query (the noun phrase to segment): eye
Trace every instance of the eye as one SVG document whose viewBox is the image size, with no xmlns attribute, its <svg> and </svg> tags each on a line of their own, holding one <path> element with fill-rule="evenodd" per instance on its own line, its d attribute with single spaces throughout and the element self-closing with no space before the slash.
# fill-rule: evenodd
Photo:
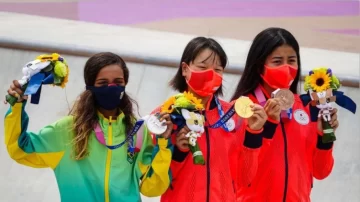
<svg viewBox="0 0 360 202">
<path fill-rule="evenodd" d="M 318 101 L 317 99 L 316 104 L 319 105 L 320 103 L 319 99 Z"/>
<path fill-rule="evenodd" d="M 106 82 L 101 82 L 97 83 L 97 85 L 102 87 L 103 86 L 107 86 L 109 84 Z"/>
<path fill-rule="evenodd" d="M 326 102 L 329 103 L 330 103 L 330 98 L 326 98 Z"/>
<path fill-rule="evenodd" d="M 194 124 L 197 125 L 198 125 L 198 120 L 194 120 Z"/>
</svg>

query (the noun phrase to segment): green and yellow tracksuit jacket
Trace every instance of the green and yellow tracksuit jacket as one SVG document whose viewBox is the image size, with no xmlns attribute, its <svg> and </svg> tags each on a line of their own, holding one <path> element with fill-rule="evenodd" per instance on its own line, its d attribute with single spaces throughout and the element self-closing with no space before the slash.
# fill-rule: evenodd
<svg viewBox="0 0 360 202">
<path fill-rule="evenodd" d="M 82 160 L 77 161 L 72 158 L 74 154 L 72 141 L 74 137 L 73 126 L 73 116 L 67 116 L 56 122 L 43 128 L 37 133 L 27 132 L 29 118 L 27 114 L 24 110 L 26 103 L 16 103 L 6 114 L 5 119 L 5 143 L 10 157 L 20 164 L 36 168 L 43 168 L 50 167 L 54 171 L 59 189 L 62 202 L 136 202 L 141 201 L 140 192 L 146 196 L 158 196 L 164 193 L 167 189 L 170 183 L 171 178 L 169 170 L 172 154 L 172 148 L 171 144 L 167 139 L 159 138 L 154 146 L 150 133 L 144 128 L 143 141 L 140 151 L 134 155 L 134 163 L 130 164 L 127 159 L 127 144 L 115 150 L 111 150 L 98 142 L 93 131 L 90 137 L 88 144 L 89 155 Z M 125 127 L 122 122 L 125 114 L 121 114 L 114 120 L 111 116 L 108 120 L 99 113 L 99 123 L 103 131 L 107 145 L 113 145 L 118 144 L 125 140 Z"/>
</svg>

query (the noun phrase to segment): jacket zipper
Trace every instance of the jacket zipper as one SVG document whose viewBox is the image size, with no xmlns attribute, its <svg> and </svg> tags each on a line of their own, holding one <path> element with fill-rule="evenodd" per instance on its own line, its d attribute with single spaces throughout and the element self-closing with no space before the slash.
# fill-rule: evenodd
<svg viewBox="0 0 360 202">
<path fill-rule="evenodd" d="M 109 202 L 110 200 L 109 186 L 110 178 L 109 180 L 110 174 L 110 168 L 111 164 L 112 150 L 108 149 L 107 150 L 107 154 L 105 170 L 104 188 L 105 193 L 105 202 Z M 108 129 L 108 140 L 107 144 L 112 145 L 112 117 L 110 117 Z"/>
<path fill-rule="evenodd" d="M 209 135 L 207 127 L 205 127 L 206 140 L 207 144 L 207 160 L 206 164 L 207 172 L 207 187 L 206 198 L 206 202 L 209 202 L 210 200 L 210 142 Z"/>
<path fill-rule="evenodd" d="M 282 132 L 284 141 L 284 153 L 285 169 L 285 183 L 284 187 L 283 202 L 286 202 L 287 191 L 288 183 L 288 162 L 287 145 L 287 140 L 286 133 L 285 129 L 284 124 L 281 119 L 280 123 L 281 123 Z"/>
</svg>

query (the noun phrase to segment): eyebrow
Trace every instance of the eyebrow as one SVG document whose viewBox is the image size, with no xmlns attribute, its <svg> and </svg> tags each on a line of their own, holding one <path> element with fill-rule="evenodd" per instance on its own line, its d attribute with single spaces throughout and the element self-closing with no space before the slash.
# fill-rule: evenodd
<svg viewBox="0 0 360 202">
<path fill-rule="evenodd" d="M 104 78 L 100 78 L 95 81 L 108 81 L 108 79 Z M 124 78 L 120 77 L 119 78 L 115 78 L 115 80 L 124 80 Z"/>
<path fill-rule="evenodd" d="M 271 59 L 282 59 L 284 57 L 280 56 L 275 56 Z M 289 58 L 296 58 L 296 56 L 292 55 L 292 56 L 287 57 Z"/>
</svg>

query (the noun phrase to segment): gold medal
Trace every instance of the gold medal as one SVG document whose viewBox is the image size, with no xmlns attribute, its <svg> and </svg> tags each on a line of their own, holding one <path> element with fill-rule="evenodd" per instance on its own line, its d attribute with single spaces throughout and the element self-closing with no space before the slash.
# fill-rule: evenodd
<svg viewBox="0 0 360 202">
<path fill-rule="evenodd" d="M 254 104 L 253 103 L 249 97 L 241 97 L 237 99 L 234 106 L 236 112 L 239 116 L 243 118 L 247 118 L 251 117 L 254 113 L 251 108 L 250 106 Z"/>
</svg>

